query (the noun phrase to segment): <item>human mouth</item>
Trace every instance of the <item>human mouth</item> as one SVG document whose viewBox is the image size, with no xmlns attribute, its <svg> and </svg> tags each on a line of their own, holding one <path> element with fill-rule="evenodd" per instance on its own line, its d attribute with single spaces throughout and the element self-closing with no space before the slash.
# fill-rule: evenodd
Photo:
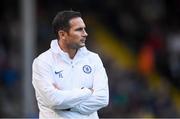
<svg viewBox="0 0 180 119">
<path fill-rule="evenodd" d="M 80 41 L 83 43 L 85 43 L 86 39 L 81 39 Z"/>
</svg>

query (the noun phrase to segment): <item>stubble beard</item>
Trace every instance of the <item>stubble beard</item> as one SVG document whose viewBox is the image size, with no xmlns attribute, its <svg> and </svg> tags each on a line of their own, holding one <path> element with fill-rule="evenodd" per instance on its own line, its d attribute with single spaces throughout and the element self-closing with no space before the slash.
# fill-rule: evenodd
<svg viewBox="0 0 180 119">
<path fill-rule="evenodd" d="M 68 47 L 71 49 L 77 50 L 83 47 L 85 47 L 85 43 L 83 44 L 84 45 L 80 44 L 76 43 L 78 44 L 73 44 Z"/>
</svg>

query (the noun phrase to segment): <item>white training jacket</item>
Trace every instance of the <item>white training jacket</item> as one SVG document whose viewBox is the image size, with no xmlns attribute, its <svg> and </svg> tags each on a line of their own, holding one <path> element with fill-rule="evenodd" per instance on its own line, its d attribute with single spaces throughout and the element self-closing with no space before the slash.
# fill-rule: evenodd
<svg viewBox="0 0 180 119">
<path fill-rule="evenodd" d="M 33 65 L 32 76 L 32 83 L 34 87 L 38 104 L 39 110 L 39 119 L 47 118 L 78 119 L 99 119 L 97 112 L 100 109 L 108 105 L 109 99 L 108 79 L 106 73 L 105 68 L 104 68 L 101 60 L 98 55 L 94 53 L 87 50 L 86 47 L 80 48 L 73 59 L 70 59 L 67 53 L 63 52 L 60 48 L 57 40 L 52 40 L 51 44 L 51 48 L 34 59 Z M 94 91 L 93 93 L 88 89 L 92 87 Z M 59 88 L 55 88 L 54 84 L 55 85 Z"/>
</svg>

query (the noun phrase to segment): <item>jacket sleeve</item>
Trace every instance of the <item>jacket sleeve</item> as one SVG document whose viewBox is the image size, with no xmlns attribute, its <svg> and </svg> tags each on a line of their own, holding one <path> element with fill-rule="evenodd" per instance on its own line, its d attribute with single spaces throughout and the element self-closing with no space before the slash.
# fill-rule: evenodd
<svg viewBox="0 0 180 119">
<path fill-rule="evenodd" d="M 53 78 L 51 67 L 47 63 L 40 60 L 36 58 L 33 63 L 32 72 L 32 83 L 34 87 L 36 94 L 37 99 L 39 103 L 41 103 L 46 106 L 50 108 L 57 109 L 66 109 L 74 107 L 74 106 L 79 104 L 86 99 L 92 95 L 91 91 L 88 89 L 87 88 L 70 90 L 59 90 L 54 87 L 52 78 Z"/>
<path fill-rule="evenodd" d="M 108 105 L 109 101 L 109 95 L 108 80 L 106 72 L 104 67 L 103 66 L 103 65 L 99 57 L 98 58 L 97 63 L 97 68 L 95 69 L 94 76 L 93 89 L 94 91 L 92 95 L 87 99 L 78 105 L 72 108 L 71 111 L 76 111 L 82 114 L 88 115 Z"/>
</svg>

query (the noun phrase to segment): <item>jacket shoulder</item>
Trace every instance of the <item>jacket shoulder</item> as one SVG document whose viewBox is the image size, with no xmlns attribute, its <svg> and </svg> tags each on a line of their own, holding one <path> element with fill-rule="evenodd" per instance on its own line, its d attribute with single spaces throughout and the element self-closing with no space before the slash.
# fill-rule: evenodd
<svg viewBox="0 0 180 119">
<path fill-rule="evenodd" d="M 87 55 L 91 57 L 98 57 L 100 56 L 96 53 L 89 50 L 87 50 Z"/>
<path fill-rule="evenodd" d="M 45 62 L 49 64 L 52 60 L 52 51 L 51 53 L 50 49 L 46 51 L 37 56 L 34 60 L 38 60 L 37 59 L 41 61 Z"/>
<path fill-rule="evenodd" d="M 88 50 L 87 56 L 88 56 L 91 61 L 96 62 L 100 60 L 101 60 L 99 54 Z"/>
</svg>

